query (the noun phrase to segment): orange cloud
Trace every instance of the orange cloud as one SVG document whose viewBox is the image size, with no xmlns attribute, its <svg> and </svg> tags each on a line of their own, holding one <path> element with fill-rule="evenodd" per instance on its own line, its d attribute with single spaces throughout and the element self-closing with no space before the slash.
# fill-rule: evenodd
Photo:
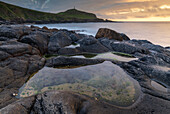
<svg viewBox="0 0 170 114">
<path fill-rule="evenodd" d="M 170 16 L 168 17 L 154 17 L 140 18 L 134 18 L 120 19 L 112 19 L 110 20 L 117 21 L 154 21 L 152 22 L 157 21 L 170 21 Z"/>
<path fill-rule="evenodd" d="M 141 2 L 154 1 L 159 1 L 157 0 L 125 0 L 125 2 Z"/>
</svg>

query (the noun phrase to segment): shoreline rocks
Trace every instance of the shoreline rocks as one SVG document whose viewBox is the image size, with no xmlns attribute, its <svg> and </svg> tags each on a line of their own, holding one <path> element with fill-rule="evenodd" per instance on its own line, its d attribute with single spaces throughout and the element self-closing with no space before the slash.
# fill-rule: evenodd
<svg viewBox="0 0 170 114">
<path fill-rule="evenodd" d="M 111 40 L 111 39 L 121 41 L 126 40 L 130 40 L 130 38 L 126 35 L 122 33 L 119 33 L 113 30 L 106 28 L 100 28 L 97 33 L 95 37 L 95 38 L 99 39 L 97 38 L 107 38 Z"/>
<path fill-rule="evenodd" d="M 146 40 L 131 40 L 124 34 L 115 32 L 115 31 L 107 29 L 100 29 L 97 38 L 88 35 L 78 34 L 72 31 L 64 30 L 52 30 L 45 27 L 41 28 L 37 27 L 29 27 L 17 25 L 13 26 L 5 25 L 0 27 L 0 113 L 10 113 L 14 112 L 23 113 L 67 113 L 86 113 L 91 114 L 106 113 L 149 113 L 168 113 L 170 110 L 169 103 L 170 105 L 170 95 L 169 91 L 165 92 L 161 92 L 152 86 L 150 82 L 155 81 L 163 85 L 168 91 L 170 88 L 170 54 L 169 47 L 165 48 L 161 46 L 152 44 L 152 43 Z M 143 96 L 138 102 L 134 103 L 135 105 L 126 109 L 106 104 L 103 101 L 92 99 L 86 96 L 79 94 L 61 91 L 52 91 L 47 92 L 27 98 L 18 99 L 13 96 L 13 93 L 18 93 L 19 88 L 37 72 L 44 67 L 73 66 L 94 65 L 108 60 L 101 59 L 94 59 L 70 57 L 64 57 L 61 55 L 77 55 L 85 53 L 90 53 L 99 54 L 105 52 L 111 52 L 115 51 L 121 55 L 130 55 L 139 59 L 128 62 L 122 62 L 115 59 L 110 62 L 119 66 L 130 76 L 139 82 Z M 47 59 L 45 55 L 51 56 Z M 75 44 L 79 46 L 74 47 Z"/>
</svg>

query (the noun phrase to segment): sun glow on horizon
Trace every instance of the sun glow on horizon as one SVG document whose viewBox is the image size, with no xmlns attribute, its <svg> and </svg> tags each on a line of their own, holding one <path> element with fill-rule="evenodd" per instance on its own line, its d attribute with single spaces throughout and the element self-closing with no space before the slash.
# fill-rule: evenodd
<svg viewBox="0 0 170 114">
<path fill-rule="evenodd" d="M 154 1 L 158 1 L 156 0 L 124 0 L 127 2 L 143 2 Z"/>
<path fill-rule="evenodd" d="M 168 17 L 155 17 L 141 18 L 135 18 L 121 19 L 111 19 L 109 20 L 116 21 L 143 21 L 148 22 L 146 21 L 157 22 L 161 21 L 166 22 L 170 22 L 170 16 Z"/>
<path fill-rule="evenodd" d="M 159 7 L 161 8 L 159 9 L 170 9 L 170 5 L 163 5 Z"/>
</svg>

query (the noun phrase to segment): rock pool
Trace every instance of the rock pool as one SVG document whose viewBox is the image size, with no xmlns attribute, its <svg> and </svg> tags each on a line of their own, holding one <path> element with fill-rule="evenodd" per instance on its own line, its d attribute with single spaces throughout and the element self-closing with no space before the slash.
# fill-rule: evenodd
<svg viewBox="0 0 170 114">
<path fill-rule="evenodd" d="M 19 97 L 26 97 L 30 96 L 47 91 L 51 90 L 68 91 L 74 92 L 88 96 L 96 100 L 103 101 L 113 105 L 122 106 L 129 106 L 133 104 L 139 97 L 141 92 L 141 89 L 137 81 L 133 79 L 122 69 L 118 66 L 108 61 L 102 62 L 104 63 L 94 65 L 84 66 L 76 68 L 68 69 L 61 69 L 45 67 L 42 69 L 37 73 L 21 88 L 19 93 Z"/>
<path fill-rule="evenodd" d="M 105 53 L 95 54 L 91 53 L 87 53 L 74 55 L 68 55 L 66 56 L 77 58 L 82 58 L 97 59 L 102 59 L 111 60 L 115 60 L 124 62 L 128 62 L 134 60 L 138 60 L 138 58 L 136 58 L 128 54 L 116 52 L 107 52 Z M 60 55 L 45 55 L 46 58 L 58 56 Z"/>
</svg>

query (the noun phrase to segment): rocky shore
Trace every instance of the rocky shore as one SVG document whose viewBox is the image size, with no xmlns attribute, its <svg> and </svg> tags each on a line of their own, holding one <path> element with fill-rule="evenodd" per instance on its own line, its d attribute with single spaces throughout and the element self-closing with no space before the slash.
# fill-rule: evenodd
<svg viewBox="0 0 170 114">
<path fill-rule="evenodd" d="M 0 114 L 35 114 L 33 113 L 52 114 L 113 114 L 117 113 L 124 114 L 168 114 L 170 110 L 170 52 L 169 47 L 163 47 L 159 45 L 156 45 L 146 40 L 132 40 L 125 34 L 116 32 L 116 31 L 104 28 L 99 29 L 99 30 L 95 37 L 83 34 L 78 34 L 73 31 L 52 29 L 45 27 L 41 28 L 33 26 L 29 27 L 18 25 L 1 25 L 0 28 Z M 36 84 L 40 93 L 29 95 L 29 92 L 25 98 L 25 93 L 17 97 L 20 93 L 21 87 L 28 88 L 30 91 L 31 84 Z M 117 98 L 118 103 L 110 103 L 115 98 Z M 102 76 L 109 77 L 109 80 L 101 79 Z M 127 106 L 121 105 L 117 105 L 120 103 L 127 103 Z M 58 90 L 54 87 L 62 87 L 63 88 Z M 82 89 L 76 84 L 82 84 Z M 119 99 L 127 96 L 126 100 Z M 62 85 L 60 84 L 69 84 L 72 86 Z M 113 78 L 113 82 L 108 81 Z M 44 71 L 47 75 L 43 76 Z M 49 71 L 43 68 L 49 68 Z M 75 76 L 78 72 L 80 75 Z M 132 84 L 132 80 L 136 80 Z M 106 66 L 102 67 L 103 63 Z M 124 79 L 128 76 L 127 80 Z"/>
</svg>

